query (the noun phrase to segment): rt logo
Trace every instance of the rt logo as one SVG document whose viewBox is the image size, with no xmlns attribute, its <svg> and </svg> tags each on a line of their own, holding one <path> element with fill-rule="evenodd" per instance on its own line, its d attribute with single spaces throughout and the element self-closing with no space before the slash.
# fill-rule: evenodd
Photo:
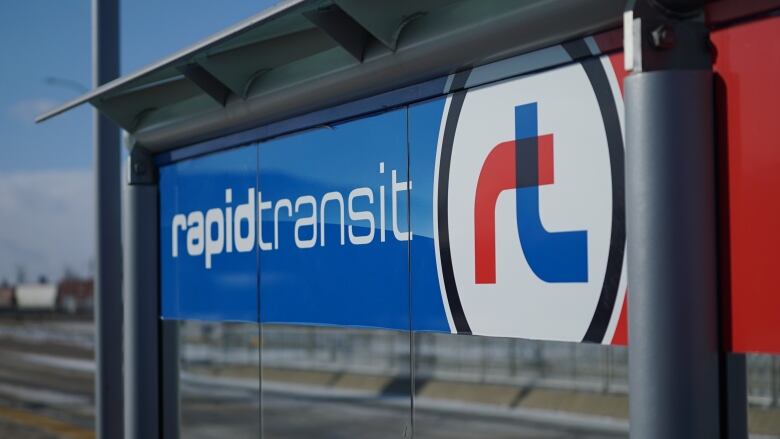
<svg viewBox="0 0 780 439">
<path fill-rule="evenodd" d="M 445 102 L 439 132 L 434 196 L 435 243 L 440 289 L 452 332 L 537 339 L 600 342 L 611 339 L 625 295 L 626 281 L 624 270 L 625 229 L 623 180 L 622 101 L 617 83 L 610 79 L 609 61 L 595 58 L 546 71 L 452 93 Z M 471 73 L 464 73 L 464 77 L 453 77 L 453 83 L 464 83 Z"/>
<path fill-rule="evenodd" d="M 539 186 L 554 184 L 554 161 L 553 156 L 554 138 L 552 134 L 537 135 L 537 103 L 531 103 L 514 107 L 515 139 L 497 144 L 489 153 L 480 170 L 475 197 L 474 210 L 475 284 L 496 284 L 496 204 L 502 191 L 514 189 L 516 217 L 516 224 L 522 250 L 529 267 L 538 278 L 546 282 L 588 282 L 588 268 L 587 231 L 571 231 L 549 232 L 545 228 L 540 215 Z"/>
</svg>

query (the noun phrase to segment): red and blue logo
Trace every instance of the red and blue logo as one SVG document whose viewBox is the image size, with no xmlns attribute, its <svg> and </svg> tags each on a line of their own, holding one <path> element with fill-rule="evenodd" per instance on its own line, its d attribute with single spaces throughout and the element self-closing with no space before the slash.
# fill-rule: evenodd
<svg viewBox="0 0 780 439">
<path fill-rule="evenodd" d="M 452 92 L 446 103 L 439 136 L 435 194 L 435 243 L 440 289 L 451 331 L 460 333 L 570 341 L 608 342 L 614 333 L 625 294 L 625 227 L 622 122 L 622 96 L 608 57 L 581 57 L 590 50 L 581 42 L 565 49 L 581 62 L 472 89 L 466 87 L 470 71 L 452 76 Z"/>
<path fill-rule="evenodd" d="M 496 204 L 501 193 L 507 190 L 514 190 L 516 205 L 516 224 L 522 250 L 529 267 L 538 278 L 546 282 L 588 282 L 587 230 L 550 232 L 546 229 L 540 217 L 539 186 L 554 184 L 554 134 L 537 135 L 537 124 L 538 111 L 536 102 L 515 107 L 515 140 L 501 142 L 491 150 L 482 166 L 477 185 L 474 209 L 475 284 L 496 284 Z"/>
</svg>

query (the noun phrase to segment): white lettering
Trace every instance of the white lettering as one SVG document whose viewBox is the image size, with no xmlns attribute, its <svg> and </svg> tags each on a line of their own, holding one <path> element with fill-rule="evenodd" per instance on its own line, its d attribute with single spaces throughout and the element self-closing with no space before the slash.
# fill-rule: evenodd
<svg viewBox="0 0 780 439">
<path fill-rule="evenodd" d="M 187 251 L 189 255 L 198 256 L 202 254 L 204 250 L 204 237 L 203 222 L 204 220 L 203 213 L 199 211 L 192 211 L 187 218 L 188 223 L 187 240 Z"/>
<path fill-rule="evenodd" d="M 225 212 L 225 222 L 226 228 L 225 237 L 226 245 L 225 245 L 227 253 L 232 253 L 233 249 L 233 232 L 232 227 L 233 223 L 232 214 L 232 207 L 226 207 Z M 225 203 L 228 204 L 232 203 L 232 189 L 225 189 Z"/>
<path fill-rule="evenodd" d="M 254 188 L 249 188 L 247 192 L 247 203 L 238 205 L 235 209 L 234 221 L 235 245 L 237 252 L 248 252 L 253 250 L 255 238 L 255 203 Z M 246 235 L 242 235 L 242 224 L 246 222 Z"/>
<path fill-rule="evenodd" d="M 274 208 L 274 249 L 279 249 L 279 213 L 280 209 L 285 208 L 287 211 L 287 216 L 290 217 L 292 216 L 292 205 L 290 199 L 280 199 L 276 204 Z"/>
<path fill-rule="evenodd" d="M 224 248 L 224 216 L 222 210 L 218 208 L 213 208 L 206 211 L 205 224 L 205 267 L 209 270 L 212 266 L 212 256 L 221 253 Z M 216 238 L 213 234 L 214 226 L 216 226 Z"/>
<path fill-rule="evenodd" d="M 295 205 L 295 210 L 296 214 L 299 213 L 301 205 L 309 205 L 311 210 L 311 214 L 297 219 L 295 222 L 294 231 L 294 237 L 296 246 L 302 249 L 315 247 L 314 246 L 317 240 L 317 204 L 316 200 L 313 196 L 308 195 L 297 198 Z M 304 227 L 311 227 L 312 235 L 310 239 L 301 239 L 299 231 Z"/>
<path fill-rule="evenodd" d="M 258 244 L 261 250 L 267 251 L 272 249 L 272 243 L 264 241 L 263 236 L 263 211 L 268 210 L 272 208 L 272 203 L 269 201 L 262 201 L 262 195 L 260 191 L 258 191 Z"/>
<path fill-rule="evenodd" d="M 368 244 L 373 241 L 374 235 L 375 221 L 373 213 L 369 210 L 361 211 L 355 211 L 353 205 L 354 199 L 360 197 L 367 197 L 369 204 L 373 204 L 373 191 L 367 187 L 353 189 L 348 196 L 348 211 L 350 220 L 355 221 L 368 221 L 368 234 L 363 236 L 354 235 L 352 223 L 348 227 L 348 232 L 350 243 L 357 245 L 363 245 Z"/>
<path fill-rule="evenodd" d="M 293 236 L 296 248 L 307 249 L 315 247 L 318 241 L 322 248 L 326 245 L 326 224 L 340 228 L 339 245 L 345 245 L 347 235 L 351 245 L 366 245 L 373 242 L 378 224 L 380 242 L 386 242 L 386 207 L 384 176 L 378 185 L 378 210 L 375 206 L 374 198 L 377 187 L 358 187 L 348 192 L 330 191 L 318 199 L 311 195 L 302 195 L 296 198 L 283 198 L 276 201 L 264 200 L 261 192 L 252 187 L 246 189 L 247 200 L 233 206 L 233 188 L 224 188 L 224 206 L 201 211 L 174 214 L 171 221 L 172 257 L 179 257 L 180 234 L 186 233 L 186 248 L 188 256 L 204 256 L 205 269 L 211 269 L 214 263 L 214 257 L 222 253 L 240 252 L 245 253 L 253 251 L 256 245 L 262 251 L 278 250 L 284 237 L 280 235 L 280 223 L 294 219 Z M 389 182 L 391 202 L 390 219 L 393 236 L 396 241 L 407 241 L 412 239 L 412 230 L 402 231 L 399 225 L 400 204 L 399 193 L 405 192 L 408 198 L 412 187 L 412 181 L 398 181 L 398 171 L 391 168 Z M 270 226 L 273 221 L 273 237 L 268 241 L 263 234 L 263 228 Z M 384 162 L 379 162 L 379 175 L 386 176 Z M 264 211 L 271 211 L 269 215 L 264 216 Z M 348 216 L 349 224 L 344 220 Z"/>
<path fill-rule="evenodd" d="M 172 254 L 173 258 L 178 257 L 178 236 L 179 230 L 183 231 L 187 229 L 186 222 L 186 216 L 182 214 L 178 214 L 173 216 L 172 223 Z"/>
<path fill-rule="evenodd" d="M 329 192 L 323 195 L 320 207 L 320 245 L 325 246 L 325 228 L 326 220 L 325 215 L 327 203 L 331 201 L 337 201 L 339 206 L 340 230 L 340 244 L 345 245 L 344 216 L 344 203 L 343 196 L 338 192 Z"/>
<path fill-rule="evenodd" d="M 379 200 L 380 208 L 380 241 L 385 243 L 385 189 L 384 185 L 380 185 L 380 202 Z M 379 169 L 380 174 L 384 174 L 384 162 L 380 162 Z"/>
</svg>

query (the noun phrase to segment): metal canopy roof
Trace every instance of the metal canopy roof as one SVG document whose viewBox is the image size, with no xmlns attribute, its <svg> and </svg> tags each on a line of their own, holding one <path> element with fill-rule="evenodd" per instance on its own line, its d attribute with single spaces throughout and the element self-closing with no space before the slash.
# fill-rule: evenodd
<svg viewBox="0 0 780 439">
<path fill-rule="evenodd" d="M 156 153 L 407 85 L 474 66 L 620 25 L 624 0 L 564 0 L 289 0 L 271 8 L 194 46 L 139 71 L 108 83 L 38 118 L 42 121 L 88 101 L 131 134 L 135 143 Z"/>
</svg>

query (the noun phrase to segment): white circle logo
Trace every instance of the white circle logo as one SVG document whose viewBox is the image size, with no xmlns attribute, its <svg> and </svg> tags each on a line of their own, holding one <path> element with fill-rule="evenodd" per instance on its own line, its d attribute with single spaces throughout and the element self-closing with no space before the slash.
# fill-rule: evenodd
<svg viewBox="0 0 780 439">
<path fill-rule="evenodd" d="M 457 332 L 538 339 L 602 342 L 615 323 L 625 294 L 625 239 L 622 130 L 618 107 L 622 102 L 613 90 L 601 59 L 591 58 L 579 63 L 454 94 L 448 98 L 440 139 L 436 195 L 437 248 L 441 281 L 452 325 Z"/>
</svg>

